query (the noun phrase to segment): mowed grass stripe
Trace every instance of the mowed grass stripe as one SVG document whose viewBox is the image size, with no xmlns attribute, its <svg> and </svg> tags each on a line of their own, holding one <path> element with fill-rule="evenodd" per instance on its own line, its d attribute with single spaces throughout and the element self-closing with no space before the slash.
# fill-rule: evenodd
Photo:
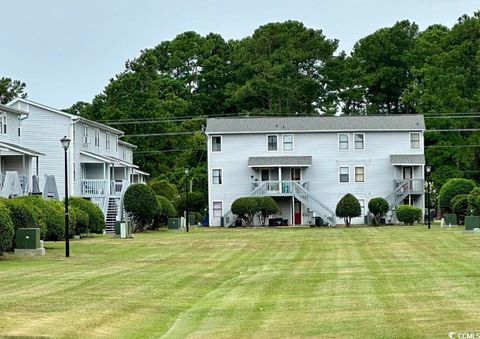
<svg viewBox="0 0 480 339">
<path fill-rule="evenodd" d="M 137 235 L 133 240 L 120 240 L 108 236 L 72 242 L 72 258 L 63 259 L 63 243 L 48 243 L 47 256 L 42 258 L 21 258 L 10 256 L 0 261 L 0 283 L 3 289 L 0 304 L 0 335 L 39 335 L 55 337 L 170 338 L 197 337 L 323 337 L 334 338 L 353 337 L 400 338 L 444 336 L 450 331 L 474 330 L 479 323 L 480 296 L 478 290 L 480 279 L 480 238 L 455 230 L 426 229 L 419 226 L 340 229 L 211 229 L 195 230 L 189 234 L 164 231 Z"/>
</svg>

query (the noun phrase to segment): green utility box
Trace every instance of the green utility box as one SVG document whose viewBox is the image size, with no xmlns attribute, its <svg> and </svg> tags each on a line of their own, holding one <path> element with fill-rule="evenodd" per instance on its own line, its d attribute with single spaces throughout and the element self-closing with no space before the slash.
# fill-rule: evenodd
<svg viewBox="0 0 480 339">
<path fill-rule="evenodd" d="M 120 230 L 120 226 L 122 222 L 123 221 L 116 221 L 115 224 L 115 235 L 120 235 L 121 231 Z"/>
<path fill-rule="evenodd" d="M 21 249 L 37 249 L 41 247 L 40 242 L 40 228 L 21 228 L 16 231 L 16 248 Z"/>
<path fill-rule="evenodd" d="M 180 227 L 180 218 L 169 218 L 168 221 L 168 229 L 179 229 Z"/>
<path fill-rule="evenodd" d="M 465 230 L 472 230 L 475 228 L 480 228 L 480 216 L 465 216 Z"/>
<path fill-rule="evenodd" d="M 457 225 L 458 223 L 456 214 L 445 214 L 444 217 L 445 225 L 448 226 L 449 224 L 453 226 L 453 225 Z"/>
</svg>

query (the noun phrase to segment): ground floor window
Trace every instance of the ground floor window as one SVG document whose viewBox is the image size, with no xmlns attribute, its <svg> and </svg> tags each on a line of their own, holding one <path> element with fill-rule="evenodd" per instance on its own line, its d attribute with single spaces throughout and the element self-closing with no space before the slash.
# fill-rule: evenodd
<svg viewBox="0 0 480 339">
<path fill-rule="evenodd" d="M 213 217 L 221 217 L 222 215 L 222 202 L 220 201 L 214 201 L 213 204 Z"/>
</svg>

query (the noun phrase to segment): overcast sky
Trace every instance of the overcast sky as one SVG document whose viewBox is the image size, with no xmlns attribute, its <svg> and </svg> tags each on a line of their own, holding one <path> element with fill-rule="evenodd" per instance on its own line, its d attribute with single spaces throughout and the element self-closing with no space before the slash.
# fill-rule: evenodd
<svg viewBox="0 0 480 339">
<path fill-rule="evenodd" d="M 220 33 L 225 39 L 236 39 L 251 35 L 258 26 L 271 22 L 279 22 L 291 19 L 301 21 L 308 27 L 323 30 L 326 36 L 340 40 L 340 49 L 350 51 L 356 41 L 382 27 L 393 25 L 396 21 L 407 19 L 414 21 L 423 29 L 432 24 L 441 23 L 451 27 L 462 14 L 471 15 L 480 8 L 478 0 L 312 0 L 285 1 L 281 0 L 211 0 L 207 1 L 163 0 L 140 0 L 132 1 L 110 0 L 33 0 L 11 1 L 3 0 L 0 5 L 2 30 L 0 56 L 0 75 L 26 81 L 29 99 L 58 108 L 65 108 L 78 101 L 91 101 L 95 95 L 101 92 L 111 78 L 124 69 L 125 60 L 137 57 L 142 49 L 152 47 L 164 40 L 170 40 L 180 33 L 192 30 L 204 35 L 210 32 Z"/>
</svg>

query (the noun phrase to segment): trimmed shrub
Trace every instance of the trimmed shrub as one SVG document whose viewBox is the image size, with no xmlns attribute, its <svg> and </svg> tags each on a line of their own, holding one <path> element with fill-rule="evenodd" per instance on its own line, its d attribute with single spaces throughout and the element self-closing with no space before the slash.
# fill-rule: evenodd
<svg viewBox="0 0 480 339">
<path fill-rule="evenodd" d="M 165 226 L 167 223 L 169 218 L 176 216 L 176 211 L 172 204 L 166 197 L 162 196 L 158 196 L 156 197 L 158 206 L 157 214 L 154 218 L 154 221 L 152 225 L 152 228 L 156 229 L 160 227 Z"/>
<path fill-rule="evenodd" d="M 0 255 L 1 255 L 12 246 L 12 242 L 14 237 L 14 228 L 13 223 L 10 216 L 10 212 L 8 208 L 4 204 L 0 204 Z"/>
<path fill-rule="evenodd" d="M 444 213 L 448 213 L 452 212 L 451 204 L 451 200 L 456 196 L 460 194 L 468 194 L 473 191 L 476 186 L 475 182 L 471 180 L 460 178 L 455 178 L 447 181 L 442 187 L 439 194 L 439 200 L 440 210 Z"/>
<path fill-rule="evenodd" d="M 258 199 L 251 197 L 242 197 L 237 199 L 232 203 L 231 208 L 232 213 L 237 215 L 237 216 L 245 221 L 248 226 L 252 226 L 254 217 L 258 210 Z"/>
<path fill-rule="evenodd" d="M 161 196 L 165 197 L 169 200 L 172 201 L 178 196 L 178 192 L 176 186 L 166 180 L 158 179 L 154 179 L 148 182 L 148 186 L 151 187 L 157 196 Z"/>
<path fill-rule="evenodd" d="M 47 203 L 42 197 L 34 196 L 25 196 L 27 197 L 22 197 L 14 199 L 11 199 L 11 201 L 23 202 L 29 208 L 32 213 L 34 218 L 36 227 L 40 228 L 40 235 L 42 240 L 46 240 L 47 227 L 46 222 L 46 215 L 45 211 Z"/>
<path fill-rule="evenodd" d="M 451 200 L 451 205 L 452 211 L 456 214 L 458 219 L 461 224 L 463 224 L 465 217 L 468 213 L 469 209 L 469 200 L 468 202 L 469 195 L 465 194 L 461 194 L 456 196 Z"/>
<path fill-rule="evenodd" d="M 89 233 L 89 215 L 78 207 L 74 207 L 76 215 L 76 225 L 75 234 L 78 235 Z"/>
<path fill-rule="evenodd" d="M 480 188 L 476 188 L 472 190 L 468 196 L 468 209 L 471 214 L 474 215 L 480 216 Z"/>
<path fill-rule="evenodd" d="M 407 225 L 412 225 L 416 222 L 420 222 L 422 217 L 422 210 L 419 208 L 413 206 L 407 205 L 401 205 L 396 208 L 396 215 L 399 221 L 402 222 Z"/>
<path fill-rule="evenodd" d="M 206 201 L 204 193 L 197 191 L 192 191 L 194 192 L 189 192 L 188 197 L 188 201 L 189 211 L 203 212 L 206 206 Z M 186 197 L 185 193 L 182 193 L 175 201 L 176 209 L 179 211 L 184 211 L 186 207 Z"/>
<path fill-rule="evenodd" d="M 65 227 L 64 210 L 61 202 L 52 200 L 47 200 L 44 211 L 45 212 L 47 229 L 46 240 L 57 241 L 64 239 L 65 231 Z"/>
<path fill-rule="evenodd" d="M 124 195 L 124 207 L 126 211 L 132 215 L 135 222 L 135 231 L 144 231 L 151 225 L 153 220 L 158 213 L 159 206 L 154 191 L 148 186 L 144 184 L 136 184 L 129 186 Z"/>
<path fill-rule="evenodd" d="M 336 207 L 336 213 L 337 217 L 343 218 L 347 227 L 350 227 L 351 222 L 351 218 L 361 216 L 361 207 L 359 202 L 356 197 L 349 193 L 340 199 Z"/>
<path fill-rule="evenodd" d="M 369 212 L 373 214 L 373 224 L 375 225 L 379 225 L 380 223 L 381 218 L 388 212 L 389 208 L 388 202 L 383 198 L 381 197 L 375 197 L 369 201 L 368 206 Z"/>
<path fill-rule="evenodd" d="M 266 223 L 266 219 L 273 214 L 278 213 L 279 209 L 278 205 L 272 197 L 258 197 L 257 199 L 258 211 L 260 214 L 262 220 L 261 221 L 261 222 L 264 227 Z"/>
<path fill-rule="evenodd" d="M 88 230 L 81 233 L 93 233 L 102 234 L 105 227 L 105 220 L 104 215 L 101 209 L 97 205 L 90 201 L 86 199 L 79 197 L 69 197 L 69 208 L 77 208 L 82 211 L 88 215 Z M 85 221 L 85 219 L 82 220 Z"/>
</svg>

